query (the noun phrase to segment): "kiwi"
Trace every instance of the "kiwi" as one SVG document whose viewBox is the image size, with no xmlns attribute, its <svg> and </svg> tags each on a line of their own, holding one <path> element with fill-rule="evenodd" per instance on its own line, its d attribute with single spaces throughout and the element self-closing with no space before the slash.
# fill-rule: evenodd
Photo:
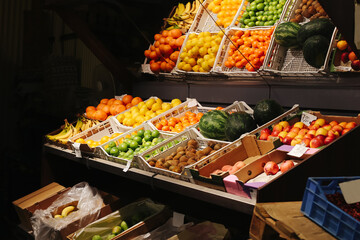
<svg viewBox="0 0 360 240">
<path fill-rule="evenodd" d="M 181 162 L 187 162 L 189 158 L 188 157 L 184 155 L 185 156 L 181 156 L 179 160 Z"/>
<path fill-rule="evenodd" d="M 204 154 L 205 156 L 206 154 L 206 156 L 210 154 L 210 153 L 213 149 L 212 148 L 208 146 L 207 148 L 206 146 L 206 148 L 202 150 Z"/>
</svg>

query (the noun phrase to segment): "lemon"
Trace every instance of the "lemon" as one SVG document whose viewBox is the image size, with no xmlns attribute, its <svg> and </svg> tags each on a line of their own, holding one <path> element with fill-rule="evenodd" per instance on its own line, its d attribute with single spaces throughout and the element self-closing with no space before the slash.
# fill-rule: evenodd
<svg viewBox="0 0 360 240">
<path fill-rule="evenodd" d="M 128 126 L 128 121 L 130 118 L 125 117 L 123 120 L 122 124 L 126 126 Z"/>
<path fill-rule="evenodd" d="M 130 118 L 132 115 L 130 111 L 128 111 L 124 113 L 125 117 L 126 118 Z"/>
<path fill-rule="evenodd" d="M 148 110 L 149 109 L 145 106 L 147 105 L 145 105 L 141 107 L 139 111 L 139 113 L 145 115 Z"/>
<path fill-rule="evenodd" d="M 131 106 L 130 111 L 131 113 L 138 112 L 139 112 L 139 108 L 136 106 L 132 107 Z"/>
<path fill-rule="evenodd" d="M 186 63 L 185 62 L 181 62 L 178 64 L 178 67 L 181 71 Z"/>
<path fill-rule="evenodd" d="M 133 126 L 135 124 L 135 120 L 132 118 L 130 118 L 127 123 L 129 127 L 130 126 Z"/>
<path fill-rule="evenodd" d="M 161 103 L 154 103 L 151 108 L 152 111 L 155 112 L 156 112 L 156 111 L 161 109 Z"/>
<path fill-rule="evenodd" d="M 110 140 L 110 137 L 108 136 L 104 136 L 100 139 L 100 143 L 102 144 Z"/>
<path fill-rule="evenodd" d="M 169 103 L 163 103 L 162 105 L 162 109 L 163 111 L 167 111 L 167 110 L 171 109 L 171 104 Z"/>
<path fill-rule="evenodd" d="M 125 115 L 124 114 L 120 114 L 116 117 L 119 122 L 122 123 L 123 119 L 124 121 Z"/>
<path fill-rule="evenodd" d="M 198 37 L 197 36 L 197 34 L 195 33 L 191 33 L 188 38 L 191 39 Z"/>
<path fill-rule="evenodd" d="M 74 142 L 84 144 L 86 143 L 84 139 L 83 138 L 79 138 Z"/>
<path fill-rule="evenodd" d="M 151 99 L 148 99 L 145 103 L 148 109 L 151 109 L 152 105 L 156 102 L 154 98 L 149 98 Z"/>
<path fill-rule="evenodd" d="M 180 99 L 172 99 L 171 104 L 173 107 L 178 105 L 182 103 Z"/>
<path fill-rule="evenodd" d="M 151 118 L 151 116 L 145 116 L 145 121 L 152 119 Z"/>
<path fill-rule="evenodd" d="M 153 111 L 150 110 L 146 112 L 145 116 L 151 116 L 153 112 Z"/>
<path fill-rule="evenodd" d="M 134 128 L 139 126 L 140 125 L 142 124 L 140 123 L 135 123 L 133 126 Z"/>
<path fill-rule="evenodd" d="M 157 98 L 156 101 L 156 103 L 158 103 L 162 104 L 164 102 L 159 98 Z"/>
<path fill-rule="evenodd" d="M 152 118 L 156 117 L 157 116 L 155 112 L 152 112 L 150 116 Z"/>
<path fill-rule="evenodd" d="M 135 119 L 136 123 L 141 123 L 145 121 L 145 116 L 141 115 L 138 115 Z"/>
<path fill-rule="evenodd" d="M 113 133 L 110 138 L 111 139 L 113 139 L 121 135 L 123 133 Z"/>
<path fill-rule="evenodd" d="M 95 142 L 91 139 L 89 139 L 84 142 L 89 145 L 94 143 Z"/>
<path fill-rule="evenodd" d="M 137 106 L 140 110 L 144 105 L 145 107 L 145 102 L 141 101 L 143 102 L 139 102 Z"/>
<path fill-rule="evenodd" d="M 159 115 L 165 111 L 161 109 L 156 111 L 156 115 Z"/>
</svg>

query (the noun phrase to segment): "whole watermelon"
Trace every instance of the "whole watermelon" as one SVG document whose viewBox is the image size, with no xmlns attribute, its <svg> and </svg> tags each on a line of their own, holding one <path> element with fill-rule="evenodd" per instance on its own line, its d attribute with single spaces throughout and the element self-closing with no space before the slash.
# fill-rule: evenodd
<svg viewBox="0 0 360 240">
<path fill-rule="evenodd" d="M 303 45 L 308 38 L 315 35 L 321 35 L 330 40 L 333 33 L 335 27 L 331 21 L 329 19 L 325 18 L 318 18 L 313 20 L 302 25 L 298 32 L 297 39 L 300 45 Z"/>
<path fill-rule="evenodd" d="M 225 128 L 225 133 L 227 140 L 232 141 L 236 140 L 237 139 L 243 134 L 251 131 L 255 129 L 256 127 L 256 123 L 252 116 L 249 114 L 245 112 L 236 112 L 234 113 L 229 115 Z"/>
<path fill-rule="evenodd" d="M 275 30 L 274 34 L 275 42 L 281 46 L 289 48 L 297 48 L 300 46 L 297 39 L 298 32 L 301 27 L 301 25 L 297 23 L 293 22 L 283 22 L 278 25 Z"/>
<path fill-rule="evenodd" d="M 303 54 L 304 58 L 308 64 L 316 68 L 319 68 L 325 64 L 325 61 L 329 46 L 329 40 L 325 37 L 321 35 L 315 35 L 310 37 L 305 41 L 305 42 L 303 46 Z"/>
<path fill-rule="evenodd" d="M 229 114 L 227 112 L 219 110 L 213 110 L 204 114 L 201 118 L 199 124 L 200 133 L 205 137 L 208 138 L 220 140 L 226 140 L 225 131 L 225 125 L 226 125 Z"/>
<path fill-rule="evenodd" d="M 283 109 L 281 105 L 274 100 L 270 99 L 265 99 L 260 101 L 255 105 L 254 110 L 254 118 L 257 124 L 260 126 L 268 122 L 277 117 L 283 113 Z"/>
</svg>

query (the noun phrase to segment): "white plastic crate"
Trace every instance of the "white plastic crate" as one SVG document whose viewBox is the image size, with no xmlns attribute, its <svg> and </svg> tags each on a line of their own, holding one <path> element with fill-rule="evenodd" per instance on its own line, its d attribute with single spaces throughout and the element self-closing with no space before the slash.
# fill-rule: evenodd
<svg viewBox="0 0 360 240">
<path fill-rule="evenodd" d="M 186 146 L 188 141 L 192 139 L 196 140 L 198 144 L 198 150 L 203 149 L 208 146 L 208 142 L 212 141 L 210 142 L 225 144 L 229 144 L 226 142 L 215 140 L 207 140 L 199 138 L 195 132 L 193 128 L 192 128 L 175 135 L 159 144 L 154 148 L 146 151 L 136 156 L 135 157 L 141 169 L 170 177 L 187 181 L 192 181 L 190 172 L 186 169 L 190 167 L 197 163 L 185 166 L 181 173 L 174 172 L 167 169 L 159 168 L 150 165 L 147 161 L 153 158 L 164 158 L 170 155 L 171 153 L 176 152 L 177 148 Z M 211 158 L 217 152 L 214 152 L 203 159 Z M 218 151 L 222 149 L 221 147 Z"/>
<path fill-rule="evenodd" d="M 97 151 L 99 156 L 107 160 L 119 163 L 125 165 L 124 171 L 128 171 L 127 170 L 130 166 L 137 167 L 138 167 L 136 162 L 132 159 L 130 160 L 110 155 L 105 151 L 105 147 L 109 144 L 110 141 L 106 143 L 99 146 Z M 145 130 L 154 130 L 147 123 L 143 123 L 137 127 L 127 131 L 115 138 L 111 140 L 111 141 L 115 142 L 117 146 L 121 143 L 119 141 L 127 136 L 131 135 L 142 129 Z M 164 133 L 160 133 L 160 138 L 162 138 L 166 139 L 174 135 L 172 134 Z M 157 145 L 153 146 L 148 149 L 150 150 L 157 146 Z"/>
<path fill-rule="evenodd" d="M 112 117 L 110 117 L 110 118 L 86 130 L 81 132 L 69 139 L 69 141 L 74 151 L 78 151 L 79 149 L 82 153 L 93 154 L 94 154 L 95 150 L 95 148 L 91 148 L 86 144 L 80 144 L 77 148 L 77 144 L 74 145 L 77 139 L 81 138 L 85 140 L 86 141 L 87 140 L 100 141 L 102 137 L 107 136 L 111 137 L 112 134 L 117 133 L 122 133 L 128 131 L 128 128 L 123 126 L 119 125 L 118 121 Z"/>
<path fill-rule="evenodd" d="M 236 67 L 229 68 L 224 65 L 227 60 L 229 56 L 228 52 L 232 43 L 230 39 L 235 33 L 236 31 L 240 30 L 244 31 L 248 30 L 252 31 L 259 30 L 267 30 L 272 28 L 272 26 L 268 26 L 270 27 L 265 27 L 243 28 L 231 28 L 227 30 L 225 35 L 223 38 L 219 48 L 219 51 L 216 58 L 213 69 L 212 70 L 213 72 L 220 73 L 231 76 L 237 76 L 252 77 L 259 76 L 259 75 L 258 71 L 263 71 L 262 70 L 264 65 L 261 66 L 259 70 L 253 72 L 249 71 L 245 68 L 240 69 Z M 269 48 L 266 53 L 265 58 L 266 60 L 266 55 L 270 54 L 269 53 Z M 267 73 L 266 72 L 262 72 L 262 75 Z M 265 64 L 265 59 L 264 62 Z"/>
</svg>

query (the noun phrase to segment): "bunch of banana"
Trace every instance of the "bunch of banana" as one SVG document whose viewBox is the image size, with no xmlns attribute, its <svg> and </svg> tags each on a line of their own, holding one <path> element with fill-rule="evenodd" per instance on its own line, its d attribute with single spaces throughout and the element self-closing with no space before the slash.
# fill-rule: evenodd
<svg viewBox="0 0 360 240">
<path fill-rule="evenodd" d="M 192 2 L 193 3 L 189 2 L 185 5 L 183 3 L 179 3 L 173 15 L 169 18 L 165 19 L 166 20 L 168 25 L 170 26 L 165 29 L 167 30 L 176 29 L 174 28 L 184 29 L 187 31 L 190 27 L 200 6 L 200 2 L 202 2 L 205 0 L 195 0 Z"/>
<path fill-rule="evenodd" d="M 75 127 L 66 120 L 68 119 L 64 119 L 65 123 L 63 130 L 59 133 L 55 135 L 46 135 L 46 137 L 50 140 L 55 142 L 59 142 L 63 144 L 67 144 L 68 140 L 69 139 L 77 134 L 94 126 L 99 123 L 101 123 L 97 120 L 95 120 L 87 119 L 83 117 L 79 117 L 77 120 Z"/>
<path fill-rule="evenodd" d="M 70 206 L 65 207 L 62 211 L 61 214 L 58 214 L 53 217 L 55 218 L 62 218 L 66 217 L 71 213 L 77 210 L 75 206 L 70 205 Z"/>
</svg>

